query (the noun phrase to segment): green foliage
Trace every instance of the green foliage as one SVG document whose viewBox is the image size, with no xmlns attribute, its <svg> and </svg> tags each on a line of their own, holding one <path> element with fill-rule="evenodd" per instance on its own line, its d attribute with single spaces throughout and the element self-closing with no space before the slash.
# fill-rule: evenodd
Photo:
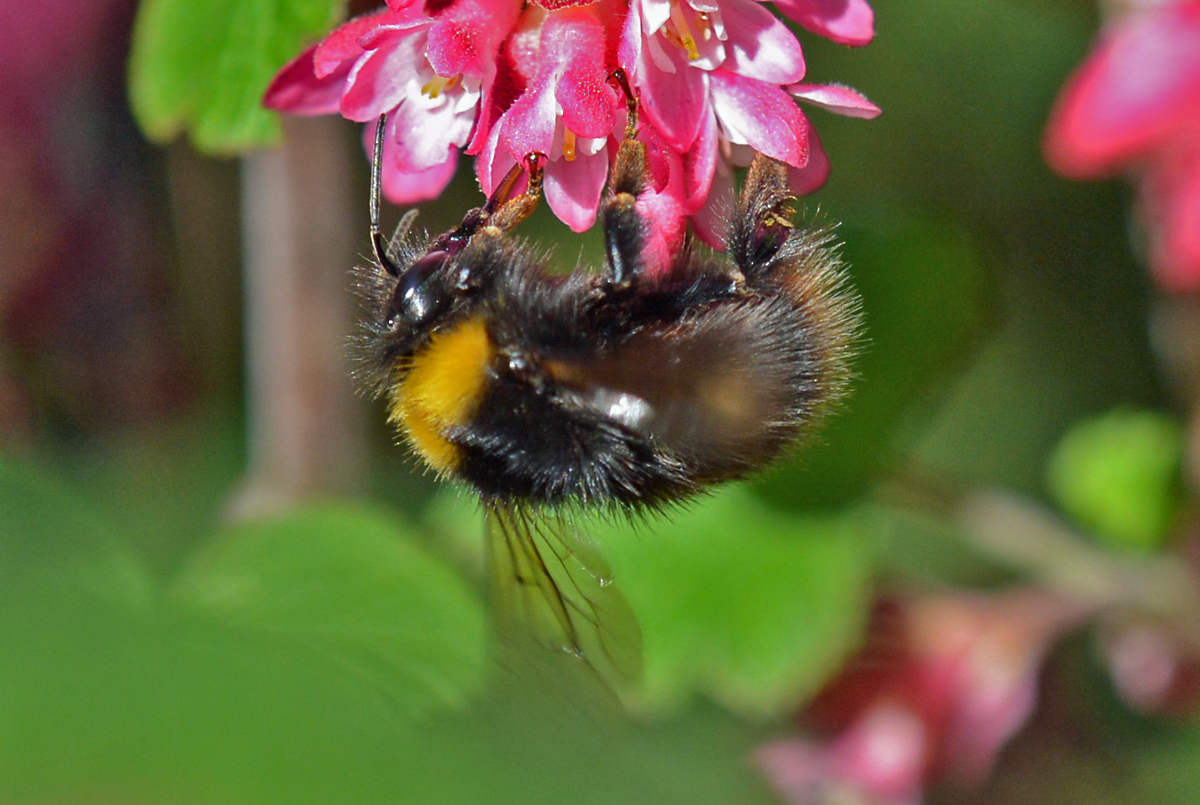
<svg viewBox="0 0 1200 805">
<path fill-rule="evenodd" d="M 343 0 L 142 0 L 136 20 L 129 74 L 131 103 L 136 118 L 149 139 L 165 143 L 186 129 L 199 150 L 217 153 L 236 153 L 277 140 L 280 132 L 274 114 L 262 108 L 261 100 L 268 83 L 281 66 L 297 55 L 305 44 L 323 34 L 336 22 Z"/>
<path fill-rule="evenodd" d="M 150 581 L 145 569 L 100 512 L 67 487 L 37 468 L 9 461 L 0 455 L 0 603 L 34 593 L 41 595 L 82 595 L 143 606 L 150 597 Z"/>
<path fill-rule="evenodd" d="M 193 557 L 174 589 L 175 600 L 219 621 L 260 635 L 285 638 L 340 657 L 368 680 L 376 680 L 399 706 L 420 712 L 435 704 L 462 706 L 481 688 L 487 648 L 482 605 L 456 573 L 414 545 L 414 535 L 394 520 L 370 509 L 340 505 L 299 511 L 284 518 L 240 526 L 219 534 Z"/>
<path fill-rule="evenodd" d="M 868 598 L 868 519 L 854 514 L 814 516 L 780 515 L 763 506 L 743 488 L 734 487 L 643 528 L 594 526 L 593 531 L 617 567 L 617 582 L 625 591 L 643 629 L 645 664 L 642 688 L 633 695 L 640 707 L 656 710 L 682 707 L 696 693 L 706 694 L 737 711 L 760 716 L 786 711 L 813 693 L 857 642 Z"/>
<path fill-rule="evenodd" d="M 505 657 L 490 691 L 483 690 L 485 644 L 482 607 L 456 574 L 417 545 L 413 531 L 370 507 L 332 504 L 222 530 L 193 547 L 181 569 L 158 581 L 141 568 L 126 538 L 84 494 L 27 467 L 0 462 L 0 705 L 0 800 L 7 802 L 87 801 L 208 802 L 517 803 L 763 803 L 774 801 L 745 759 L 764 735 L 714 708 L 697 708 L 649 726 L 628 719 L 597 683 L 581 684 L 576 661 L 567 674 L 547 656 Z M 120 485 L 119 471 L 102 486 Z"/>
<path fill-rule="evenodd" d="M 1158 548 L 1166 537 L 1180 502 L 1179 474 L 1183 451 L 1183 433 L 1178 423 L 1167 415 L 1155 412 L 1120 408 L 1076 425 L 1065 435 L 1052 456 L 1048 468 L 1048 485 L 1058 504 L 1083 526 L 1104 542 L 1115 547 L 1144 552 Z"/>
</svg>

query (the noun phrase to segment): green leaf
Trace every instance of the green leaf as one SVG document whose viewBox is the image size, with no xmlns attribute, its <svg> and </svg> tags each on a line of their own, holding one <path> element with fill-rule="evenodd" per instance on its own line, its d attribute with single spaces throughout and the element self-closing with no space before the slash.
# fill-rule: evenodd
<svg viewBox="0 0 1200 805">
<path fill-rule="evenodd" d="M 41 601 L 70 596 L 98 597 L 135 608 L 146 606 L 152 597 L 152 584 L 146 569 L 102 513 L 91 506 L 85 497 L 32 466 L 13 463 L 0 456 L 0 597 L 16 601 L 34 592 Z"/>
<path fill-rule="evenodd" d="M 144 0 L 140 5 L 134 31 L 129 73 L 131 104 L 136 118 L 149 139 L 166 142 L 186 129 L 199 150 L 218 153 L 236 153 L 277 140 L 280 132 L 274 114 L 261 107 L 262 96 L 273 75 L 308 43 L 326 32 L 336 22 L 343 0 Z"/>
<path fill-rule="evenodd" d="M 642 627 L 645 653 L 643 685 L 635 699 L 650 710 L 677 707 L 695 693 L 705 693 L 739 712 L 766 716 L 794 707 L 819 687 L 858 641 L 866 609 L 869 544 L 864 534 L 870 523 L 858 515 L 781 516 L 770 511 L 743 488 L 736 486 L 647 528 L 593 528 L 616 567 L 616 583 L 624 589 Z"/>
<path fill-rule="evenodd" d="M 408 530 L 378 511 L 346 505 L 332 505 L 298 512 L 284 518 L 244 525 L 218 535 L 185 569 L 175 589 L 177 601 L 189 609 L 256 634 L 283 639 L 335 657 L 408 710 L 420 712 L 439 706 L 461 706 L 477 693 L 482 683 L 487 649 L 483 605 L 455 572 L 417 546 Z"/>
<path fill-rule="evenodd" d="M 1121 408 L 1076 425 L 1063 438 L 1052 455 L 1048 467 L 1048 485 L 1061 508 L 1102 541 L 1119 548 L 1147 552 L 1161 547 L 1180 505 L 1180 469 L 1183 452 L 1183 432 L 1179 424 L 1168 416 L 1157 412 Z"/>
</svg>

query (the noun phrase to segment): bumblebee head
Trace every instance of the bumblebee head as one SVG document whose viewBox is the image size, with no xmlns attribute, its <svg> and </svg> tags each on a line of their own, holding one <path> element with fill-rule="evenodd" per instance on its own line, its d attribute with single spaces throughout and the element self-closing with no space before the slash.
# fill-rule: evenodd
<svg viewBox="0 0 1200 805">
<path fill-rule="evenodd" d="M 444 249 L 433 249 L 416 259 L 397 276 L 385 317 L 385 323 L 389 331 L 407 334 L 413 334 L 434 327 L 438 319 L 450 309 L 455 298 L 461 295 L 460 281 L 453 274 L 464 272 L 451 272 L 450 267 L 452 255 Z"/>
<path fill-rule="evenodd" d="M 368 393 L 379 394 L 386 390 L 406 368 L 412 356 L 423 348 L 434 334 L 459 320 L 471 310 L 476 283 L 468 266 L 458 259 L 457 243 L 447 243 L 445 236 L 421 245 L 406 239 L 399 243 L 393 242 L 388 267 L 377 261 L 353 269 L 353 283 L 363 302 L 359 331 L 352 343 L 356 377 Z"/>
</svg>

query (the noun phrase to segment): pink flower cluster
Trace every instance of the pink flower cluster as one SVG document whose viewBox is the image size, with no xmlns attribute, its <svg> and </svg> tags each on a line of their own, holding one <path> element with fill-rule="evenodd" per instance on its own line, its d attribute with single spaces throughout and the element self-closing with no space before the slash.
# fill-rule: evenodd
<svg viewBox="0 0 1200 805">
<path fill-rule="evenodd" d="M 618 66 L 626 72 L 640 100 L 640 137 L 646 144 L 652 187 L 638 203 L 654 222 L 651 247 L 666 253 L 679 245 L 689 218 L 700 237 L 719 246 L 714 209 L 732 188 L 731 166 L 745 164 L 756 150 L 789 164 L 796 194 L 811 192 L 823 183 L 830 170 L 818 137 L 794 101 L 801 100 L 850 116 L 874 117 L 880 110 L 859 94 L 842 86 L 804 84 L 805 64 L 800 45 L 789 28 L 755 0 L 603 0 L 582 4 L 564 0 L 388 0 L 386 8 L 348 21 L 283 68 L 266 92 L 266 106 L 297 114 L 339 113 L 352 120 L 371 123 L 387 112 L 383 184 L 385 196 L 397 204 L 436 198 L 452 177 L 460 151 L 474 157 L 481 188 L 489 195 L 510 168 L 532 152 L 546 153 L 544 196 L 555 214 L 577 232 L 591 227 L 625 121 L 625 103 L 607 79 Z M 776 0 L 775 8 L 805 28 L 843 44 L 864 45 L 873 37 L 873 12 L 864 0 Z M 371 149 L 374 131 L 368 126 L 365 141 Z"/>
<path fill-rule="evenodd" d="M 1133 172 L 1139 186 L 1139 215 L 1149 235 L 1149 258 L 1160 285 L 1172 291 L 1200 290 L 1200 0 L 1125 0 L 1104 30 L 1091 54 L 1070 78 L 1057 103 L 1046 133 L 1045 152 L 1050 165 L 1065 176 L 1078 179 L 1097 178 L 1125 170 Z"/>
</svg>

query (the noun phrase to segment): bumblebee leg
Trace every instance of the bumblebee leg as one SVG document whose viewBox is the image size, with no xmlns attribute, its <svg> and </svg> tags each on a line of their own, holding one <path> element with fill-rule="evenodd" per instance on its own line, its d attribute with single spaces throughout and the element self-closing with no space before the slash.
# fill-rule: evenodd
<svg viewBox="0 0 1200 805">
<path fill-rule="evenodd" d="M 388 247 L 384 242 L 380 226 L 380 208 L 381 180 L 385 133 L 387 115 L 383 114 L 378 120 L 375 137 L 375 144 L 372 165 L 369 208 L 371 240 L 377 262 L 393 277 L 398 276 L 399 269 L 391 258 Z M 411 212 L 402 220 L 401 225 L 406 221 L 411 222 Z M 390 247 L 395 248 L 398 240 L 394 235 Z M 397 235 L 403 235 L 398 230 Z"/>
<path fill-rule="evenodd" d="M 519 165 L 513 168 L 501 183 L 484 208 L 488 215 L 487 224 L 505 232 L 512 229 L 532 214 L 541 198 L 543 184 L 545 155 L 539 152 L 526 154 L 523 167 Z M 523 169 L 528 172 L 528 184 L 524 193 L 515 197 L 510 197 Z"/>
<path fill-rule="evenodd" d="M 735 211 L 728 241 L 729 253 L 751 283 L 762 274 L 793 231 L 791 203 L 794 197 L 789 193 L 786 165 L 758 153 L 750 167 L 740 200 Z"/>
<path fill-rule="evenodd" d="M 637 199 L 645 189 L 646 156 L 645 145 L 636 139 L 638 108 L 637 100 L 623 70 L 617 69 L 608 78 L 624 94 L 627 110 L 627 121 L 625 135 L 618 149 L 611 176 L 609 190 L 600 212 L 605 239 L 610 273 L 609 286 L 616 289 L 630 289 L 644 269 L 642 258 L 645 237 L 643 220 L 636 208 Z"/>
</svg>

